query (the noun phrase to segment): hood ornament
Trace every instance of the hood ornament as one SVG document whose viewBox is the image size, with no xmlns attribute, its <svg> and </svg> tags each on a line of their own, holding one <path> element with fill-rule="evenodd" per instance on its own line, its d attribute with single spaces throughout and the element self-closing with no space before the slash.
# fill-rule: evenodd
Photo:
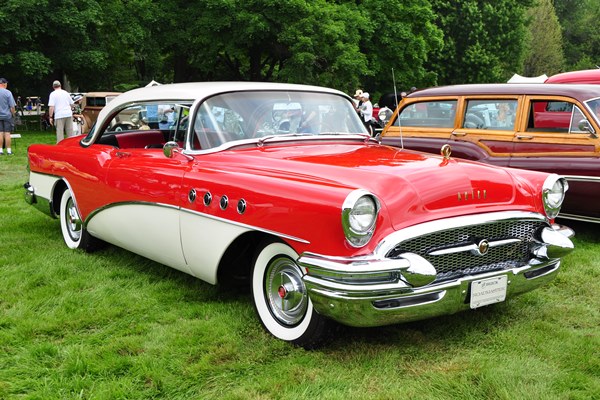
<svg viewBox="0 0 600 400">
<path fill-rule="evenodd" d="M 441 151 L 440 152 L 446 161 L 447 160 L 450 158 L 452 150 L 451 151 L 451 146 L 448 144 L 446 144 L 441 147 Z"/>
</svg>

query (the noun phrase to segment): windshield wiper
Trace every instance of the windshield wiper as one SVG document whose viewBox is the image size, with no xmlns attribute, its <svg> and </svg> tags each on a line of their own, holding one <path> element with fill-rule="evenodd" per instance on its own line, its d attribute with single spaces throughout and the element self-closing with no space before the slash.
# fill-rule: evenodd
<svg viewBox="0 0 600 400">
<path fill-rule="evenodd" d="M 289 137 L 308 136 L 312 136 L 312 134 L 308 133 L 288 133 L 286 134 L 268 135 L 260 138 L 258 141 L 258 146 L 261 147 L 263 146 L 264 142 L 270 139 L 282 137 Z"/>
</svg>

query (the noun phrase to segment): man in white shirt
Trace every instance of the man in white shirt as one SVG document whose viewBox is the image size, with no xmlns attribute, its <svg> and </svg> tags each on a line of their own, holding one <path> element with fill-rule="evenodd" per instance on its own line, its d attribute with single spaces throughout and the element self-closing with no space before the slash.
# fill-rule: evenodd
<svg viewBox="0 0 600 400">
<path fill-rule="evenodd" d="M 73 135 L 72 107 L 74 103 L 69 93 L 61 88 L 61 84 L 57 79 L 53 83 L 54 91 L 50 94 L 48 103 L 49 107 L 50 124 L 56 126 L 57 139 L 57 143 L 64 139 L 64 133 L 68 137 L 74 136 Z"/>
</svg>

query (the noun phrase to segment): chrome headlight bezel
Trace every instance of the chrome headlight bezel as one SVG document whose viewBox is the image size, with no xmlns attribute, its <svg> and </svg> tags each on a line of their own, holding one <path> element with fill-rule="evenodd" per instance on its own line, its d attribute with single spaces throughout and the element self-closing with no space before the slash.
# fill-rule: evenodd
<svg viewBox="0 0 600 400">
<path fill-rule="evenodd" d="M 385 125 L 390 120 L 393 115 L 393 111 L 387 107 L 382 107 L 379 111 L 378 117 Z"/>
<path fill-rule="evenodd" d="M 357 189 L 350 193 L 346 198 L 342 206 L 342 215 L 341 213 L 343 231 L 347 241 L 351 246 L 356 248 L 365 246 L 370 240 L 376 228 L 376 223 L 380 209 L 380 203 L 377 197 L 368 191 L 361 189 Z"/>
<path fill-rule="evenodd" d="M 542 201 L 546 215 L 549 219 L 553 219 L 557 217 L 559 213 L 567 191 L 569 186 L 565 178 L 555 174 L 551 174 L 546 179 L 542 187 Z"/>
</svg>

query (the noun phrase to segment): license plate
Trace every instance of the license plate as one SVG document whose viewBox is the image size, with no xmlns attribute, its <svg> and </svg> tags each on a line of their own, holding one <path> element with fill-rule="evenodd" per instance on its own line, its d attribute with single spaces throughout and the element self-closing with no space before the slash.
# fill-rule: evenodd
<svg viewBox="0 0 600 400">
<path fill-rule="evenodd" d="M 508 276 L 504 275 L 496 277 L 471 282 L 471 287 L 470 308 L 473 309 L 487 305 L 504 301 L 506 297 Z"/>
</svg>

